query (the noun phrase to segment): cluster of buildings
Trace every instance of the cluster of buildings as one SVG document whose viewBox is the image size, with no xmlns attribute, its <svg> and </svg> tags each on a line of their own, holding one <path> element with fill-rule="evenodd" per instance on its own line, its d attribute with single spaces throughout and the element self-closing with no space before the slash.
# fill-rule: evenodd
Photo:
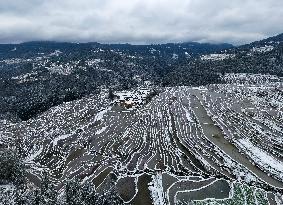
<svg viewBox="0 0 283 205">
<path fill-rule="evenodd" d="M 140 89 L 129 91 L 123 91 L 115 92 L 114 94 L 115 98 L 114 99 L 114 103 L 115 103 L 128 109 L 139 105 L 145 104 L 152 93 L 152 92 L 150 89 L 146 88 L 138 88 Z"/>
</svg>

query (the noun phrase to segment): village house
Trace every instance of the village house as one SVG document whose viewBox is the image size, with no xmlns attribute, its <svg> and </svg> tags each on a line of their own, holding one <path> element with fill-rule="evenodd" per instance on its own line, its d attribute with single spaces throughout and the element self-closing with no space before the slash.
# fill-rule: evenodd
<svg viewBox="0 0 283 205">
<path fill-rule="evenodd" d="M 149 89 L 143 88 L 139 88 L 141 89 L 130 91 L 124 91 L 116 92 L 114 93 L 115 97 L 114 103 L 119 104 L 119 105 L 124 107 L 128 109 L 136 106 L 144 104 L 146 102 L 146 98 L 150 95 L 151 91 Z"/>
</svg>

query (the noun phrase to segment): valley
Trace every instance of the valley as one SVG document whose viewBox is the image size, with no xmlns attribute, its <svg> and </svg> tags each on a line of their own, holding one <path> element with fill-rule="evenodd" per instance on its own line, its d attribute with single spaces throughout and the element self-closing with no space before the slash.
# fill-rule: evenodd
<svg viewBox="0 0 283 205">
<path fill-rule="evenodd" d="M 142 45 L 121 44 L 44 42 L 39 41 L 14 44 L 0 44 L 0 204 L 9 205 L 91 205 L 95 204 L 102 205 L 174 205 L 283 205 L 283 199 L 283 51 L 283 34 L 240 46 L 191 42 Z"/>
<path fill-rule="evenodd" d="M 36 185 L 40 182 L 42 170 L 47 169 L 57 190 L 60 190 L 67 179 L 76 178 L 84 182 L 88 181 L 93 183 L 98 192 L 103 192 L 109 180 L 113 180 L 119 195 L 124 202 L 130 204 L 185 204 L 190 201 L 199 204 L 207 203 L 216 204 L 233 204 L 248 203 L 247 200 L 256 201 L 260 204 L 282 204 L 283 177 L 282 156 L 283 151 L 282 138 L 282 122 L 283 84 L 280 78 L 271 82 L 272 76 L 266 76 L 266 82 L 249 84 L 250 80 L 254 75 L 246 76 L 246 83 L 237 83 L 241 75 L 228 76 L 231 83 L 194 87 L 187 86 L 160 88 L 159 93 L 148 103 L 128 108 L 114 103 L 103 93 L 86 97 L 54 107 L 33 119 L 18 123 L 2 123 L 0 130 L 2 144 L 11 144 L 15 137 L 25 155 L 25 160 L 29 165 L 28 174 L 28 181 Z"/>
</svg>

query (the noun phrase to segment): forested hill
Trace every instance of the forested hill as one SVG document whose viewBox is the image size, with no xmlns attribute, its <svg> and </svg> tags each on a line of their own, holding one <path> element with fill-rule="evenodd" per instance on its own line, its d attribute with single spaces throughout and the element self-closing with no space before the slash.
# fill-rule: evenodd
<svg viewBox="0 0 283 205">
<path fill-rule="evenodd" d="M 149 55 L 153 55 L 159 53 L 159 55 L 171 55 L 176 54 L 181 56 L 188 55 L 196 56 L 196 55 L 209 53 L 219 51 L 226 49 L 233 48 L 233 45 L 224 43 L 222 44 L 198 43 L 196 42 L 174 43 L 161 44 L 143 45 L 121 44 L 101 44 L 96 42 L 84 43 L 53 42 L 51 41 L 34 41 L 32 42 L 27 42 L 19 44 L 0 44 L 0 58 L 3 59 L 14 57 L 32 57 L 37 56 L 40 54 L 52 52 L 57 49 L 63 52 L 72 53 L 77 51 L 90 50 L 97 48 L 106 49 L 135 54 Z"/>
<path fill-rule="evenodd" d="M 283 76 L 283 34 L 279 35 L 238 47 L 237 47 L 211 55 L 206 55 L 199 57 L 197 61 L 203 66 L 213 71 L 222 73 L 229 72 L 242 73 L 240 72 L 249 73 L 254 73 L 271 74 L 281 76 Z"/>
<path fill-rule="evenodd" d="M 222 82 L 220 75 L 229 72 L 273 74 L 283 77 L 283 34 L 238 47 L 227 44 L 175 43 L 155 45 L 105 44 L 93 43 L 81 43 L 33 42 L 11 45 L 0 45 L 0 118 L 15 120 L 28 120 L 53 106 L 99 92 L 103 88 L 114 90 L 124 90 L 143 85 L 147 81 L 159 86 L 168 86 L 191 85 L 197 86 Z"/>
<path fill-rule="evenodd" d="M 217 45 L 211 44 L 189 43 L 154 45 L 138 45 L 120 44 L 110 45 L 95 43 L 79 43 L 35 42 L 29 42 L 15 45 L 0 45 L 0 112 L 4 118 L 9 118 L 15 120 L 19 119 L 26 120 L 50 108 L 63 102 L 71 101 L 92 93 L 97 93 L 103 87 L 114 89 L 129 89 L 141 85 L 145 81 L 150 81 L 159 85 L 165 84 L 163 79 L 167 78 L 168 73 L 180 66 L 186 66 L 194 57 L 214 52 L 218 52 L 224 49 L 232 48 L 234 46 L 227 44 L 221 44 Z M 207 83 L 201 78 L 195 77 L 192 83 L 197 84 Z M 209 82 L 216 81 L 212 77 Z"/>
</svg>

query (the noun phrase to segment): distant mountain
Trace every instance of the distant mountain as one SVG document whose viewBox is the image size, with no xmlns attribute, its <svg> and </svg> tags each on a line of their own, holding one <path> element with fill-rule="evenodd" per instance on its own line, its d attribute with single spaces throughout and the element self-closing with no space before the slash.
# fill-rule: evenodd
<svg viewBox="0 0 283 205">
<path fill-rule="evenodd" d="M 283 42 L 283 33 L 272 37 L 270 37 L 269 38 L 259 41 L 257 41 L 250 44 L 254 45 L 259 45 L 272 44 L 276 44 L 276 42 Z"/>
<path fill-rule="evenodd" d="M 109 49 L 118 50 L 126 52 L 134 52 L 143 54 L 147 53 L 152 54 L 152 48 L 162 53 L 171 54 L 175 53 L 181 55 L 186 52 L 191 55 L 195 56 L 195 55 L 208 53 L 220 51 L 226 49 L 233 48 L 233 45 L 224 43 L 222 44 L 196 43 L 197 42 L 175 43 L 162 44 L 144 45 L 118 44 L 102 44 L 94 42 L 86 43 L 76 43 L 41 41 L 35 41 L 33 42 L 27 42 L 19 44 L 0 44 L 0 59 L 3 59 L 13 57 L 27 57 L 36 55 L 41 52 L 45 52 L 46 53 L 54 51 L 55 49 L 59 49 L 66 52 L 70 52 L 79 50 L 84 49 L 89 49 L 98 47 L 104 49 Z"/>
<path fill-rule="evenodd" d="M 233 72 L 240 73 L 238 72 L 250 73 L 254 73 L 271 74 L 281 76 L 283 76 L 283 34 L 279 34 L 279 35 L 262 40 L 220 52 L 209 55 L 200 56 L 197 61 L 203 66 L 207 67 L 214 71 L 223 73 L 228 72 Z"/>
</svg>

